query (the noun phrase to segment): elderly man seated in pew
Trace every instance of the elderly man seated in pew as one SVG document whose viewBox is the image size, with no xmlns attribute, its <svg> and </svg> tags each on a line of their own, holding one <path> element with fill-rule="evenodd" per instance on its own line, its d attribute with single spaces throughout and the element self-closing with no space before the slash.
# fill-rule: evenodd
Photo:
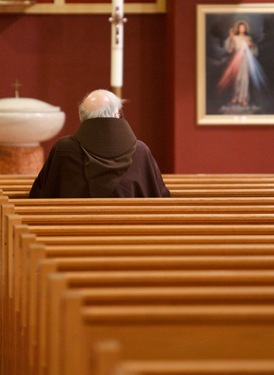
<svg viewBox="0 0 274 375">
<path fill-rule="evenodd" d="M 79 106 L 80 126 L 74 135 L 60 138 L 53 147 L 43 167 L 34 182 L 29 194 L 29 198 L 53 198 L 118 197 L 169 197 L 170 193 L 163 181 L 159 168 L 148 146 L 136 137 L 127 121 L 121 115 L 122 101 L 110 91 L 100 89 L 92 92 L 83 99 Z"/>
</svg>

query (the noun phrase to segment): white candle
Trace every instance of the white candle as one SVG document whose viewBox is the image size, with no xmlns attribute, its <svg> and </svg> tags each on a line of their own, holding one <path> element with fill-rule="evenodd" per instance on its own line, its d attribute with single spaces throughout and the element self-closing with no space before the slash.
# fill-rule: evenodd
<svg viewBox="0 0 274 375">
<path fill-rule="evenodd" d="M 123 0 L 112 0 L 112 15 L 111 19 L 112 24 L 111 37 L 111 87 L 123 87 L 123 24 L 126 20 L 123 18 L 124 14 L 124 4 Z"/>
</svg>

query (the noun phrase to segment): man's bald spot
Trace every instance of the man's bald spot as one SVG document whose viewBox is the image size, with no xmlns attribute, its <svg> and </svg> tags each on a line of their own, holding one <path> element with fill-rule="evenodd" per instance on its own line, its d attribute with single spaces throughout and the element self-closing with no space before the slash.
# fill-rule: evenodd
<svg viewBox="0 0 274 375">
<path fill-rule="evenodd" d="M 86 110 L 91 112 L 94 111 L 98 110 L 100 108 L 104 107 L 110 100 L 110 99 L 106 94 L 104 91 L 97 90 L 89 94 L 85 99 L 82 105 Z"/>
</svg>

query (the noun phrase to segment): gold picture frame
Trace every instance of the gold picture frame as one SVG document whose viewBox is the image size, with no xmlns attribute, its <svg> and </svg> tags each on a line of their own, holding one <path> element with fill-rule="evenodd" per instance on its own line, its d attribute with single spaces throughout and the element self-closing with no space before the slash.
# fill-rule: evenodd
<svg viewBox="0 0 274 375">
<path fill-rule="evenodd" d="M 274 42 L 273 38 L 274 26 L 274 4 L 207 5 L 197 5 L 197 125 L 274 125 Z"/>
</svg>

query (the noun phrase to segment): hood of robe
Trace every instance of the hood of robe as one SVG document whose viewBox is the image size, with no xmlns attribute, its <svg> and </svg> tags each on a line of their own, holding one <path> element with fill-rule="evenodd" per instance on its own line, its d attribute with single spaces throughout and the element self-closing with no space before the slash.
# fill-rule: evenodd
<svg viewBox="0 0 274 375">
<path fill-rule="evenodd" d="M 123 119 L 115 118 L 96 118 L 83 121 L 74 136 L 80 144 L 85 156 L 85 175 L 89 189 L 90 197 L 110 197 L 120 182 L 124 174 L 132 164 L 132 155 L 136 148 L 136 137 L 127 121 Z"/>
</svg>

